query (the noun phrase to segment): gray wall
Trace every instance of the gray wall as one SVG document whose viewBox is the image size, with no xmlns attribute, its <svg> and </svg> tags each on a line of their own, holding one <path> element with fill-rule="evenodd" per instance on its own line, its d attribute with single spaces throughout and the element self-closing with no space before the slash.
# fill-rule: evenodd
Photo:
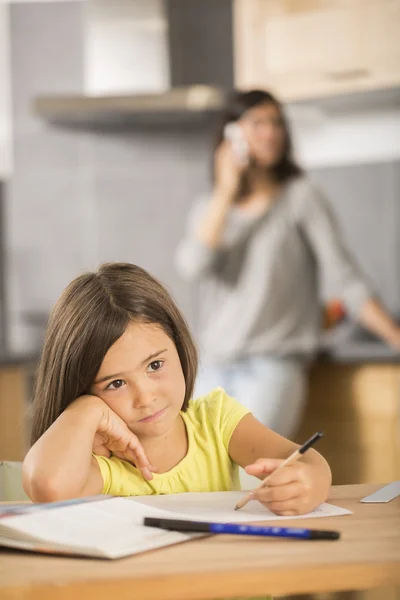
<svg viewBox="0 0 400 600">
<path fill-rule="evenodd" d="M 4 216 L 4 185 L 0 180 L 0 354 L 5 347 L 7 342 L 6 318 L 5 301 L 5 275 L 4 271 L 5 255 L 5 239 Z"/>
<path fill-rule="evenodd" d="M 35 345 L 36 327 L 28 327 L 26 311 L 46 312 L 62 286 L 82 266 L 81 239 L 82 224 L 81 219 L 85 179 L 79 163 L 82 141 L 79 135 L 51 130 L 31 114 L 31 98 L 38 92 L 53 92 L 80 91 L 83 83 L 82 55 L 83 57 L 81 3 L 43 3 L 11 4 L 10 9 L 10 28 L 14 131 L 14 176 L 6 188 L 7 268 L 8 315 L 10 341 L 13 348 L 23 351 Z"/>
<path fill-rule="evenodd" d="M 208 125 L 172 125 L 159 129 L 129 129 L 117 132 L 87 132 L 52 127 L 33 116 L 31 108 L 32 97 L 41 93 L 80 92 L 83 86 L 83 5 L 79 2 L 11 4 L 11 37 L 13 100 L 15 127 L 15 175 L 6 190 L 8 317 L 11 345 L 14 350 L 32 350 L 40 343 L 44 319 L 64 286 L 82 270 L 97 267 L 99 263 L 112 260 L 131 261 L 148 268 L 170 288 L 189 319 L 193 322 L 194 304 L 191 289 L 179 279 L 172 264 L 172 256 L 193 198 L 207 188 L 210 133 Z"/>
<path fill-rule="evenodd" d="M 376 291 L 388 309 L 400 320 L 400 161 L 392 161 L 376 164 L 364 164 L 325 168 L 312 171 L 311 176 L 324 190 L 340 223 L 344 238 L 364 272 L 371 281 Z"/>
</svg>

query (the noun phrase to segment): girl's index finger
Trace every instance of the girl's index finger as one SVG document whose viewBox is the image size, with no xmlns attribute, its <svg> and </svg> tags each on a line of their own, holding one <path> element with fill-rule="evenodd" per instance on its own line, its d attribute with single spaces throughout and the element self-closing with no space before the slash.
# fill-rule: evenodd
<svg viewBox="0 0 400 600">
<path fill-rule="evenodd" d="M 148 480 L 149 481 L 153 479 L 153 475 L 149 468 L 147 467 L 138 467 L 144 479 Z"/>
<path fill-rule="evenodd" d="M 130 440 L 129 447 L 134 455 L 135 459 L 136 466 L 146 480 L 150 480 L 154 478 L 151 471 L 151 466 L 142 446 L 137 438 Z"/>
<path fill-rule="evenodd" d="M 128 445 L 131 450 L 133 451 L 137 459 L 140 466 L 149 466 L 149 462 L 142 446 L 140 442 L 137 438 L 135 438 L 130 441 Z"/>
</svg>

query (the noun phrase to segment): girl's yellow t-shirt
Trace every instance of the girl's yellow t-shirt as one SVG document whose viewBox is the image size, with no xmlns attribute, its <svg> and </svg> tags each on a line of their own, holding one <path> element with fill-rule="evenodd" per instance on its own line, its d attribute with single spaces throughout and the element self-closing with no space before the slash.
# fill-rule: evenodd
<svg viewBox="0 0 400 600">
<path fill-rule="evenodd" d="M 102 493 L 120 496 L 128 496 L 162 494 L 171 494 L 187 492 L 206 492 L 240 490 L 238 467 L 231 459 L 228 452 L 230 439 L 238 423 L 250 411 L 226 394 L 223 389 L 217 388 L 206 396 L 191 401 L 186 413 L 181 413 L 186 427 L 188 439 L 188 452 L 181 462 L 169 471 L 161 474 L 155 474 L 151 481 L 145 480 L 135 466 L 114 456 L 110 457 L 96 456 L 104 483 Z"/>
</svg>

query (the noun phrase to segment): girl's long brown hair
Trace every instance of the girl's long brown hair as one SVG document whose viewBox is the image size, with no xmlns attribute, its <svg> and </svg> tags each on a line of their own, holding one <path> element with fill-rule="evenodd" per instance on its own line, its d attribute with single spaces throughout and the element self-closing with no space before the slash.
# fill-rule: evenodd
<svg viewBox="0 0 400 600">
<path fill-rule="evenodd" d="M 196 349 L 185 320 L 167 290 L 145 270 L 135 265 L 124 263 L 110 263 L 102 266 L 98 272 L 83 274 L 70 283 L 57 302 L 50 317 L 37 375 L 33 406 L 31 443 L 35 442 L 74 400 L 88 391 L 108 350 L 123 334 L 129 322 L 137 322 L 158 324 L 176 345 L 186 384 L 185 396 L 182 410 L 186 410 L 192 394 L 197 371 L 198 358 Z"/>
</svg>

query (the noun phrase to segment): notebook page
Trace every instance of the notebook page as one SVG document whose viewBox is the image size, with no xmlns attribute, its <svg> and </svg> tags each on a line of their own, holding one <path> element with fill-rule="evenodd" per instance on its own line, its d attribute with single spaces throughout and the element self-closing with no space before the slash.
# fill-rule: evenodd
<svg viewBox="0 0 400 600">
<path fill-rule="evenodd" d="M 114 557 L 122 556 L 190 539 L 191 535 L 145 527 L 142 525 L 144 516 L 165 516 L 165 512 L 152 507 L 126 502 L 121 497 L 85 504 L 79 504 L 35 512 L 3 519 L 0 523 L 0 537 L 10 531 L 10 537 L 15 532 L 23 533 L 31 538 L 50 544 L 63 545 L 80 549 L 90 555 L 94 549 L 107 556 Z"/>
<path fill-rule="evenodd" d="M 282 520 L 302 519 L 306 518 L 339 516 L 351 514 L 351 511 L 326 503 L 322 504 L 312 512 L 305 515 L 293 516 L 277 516 L 257 501 L 251 501 L 242 509 L 235 512 L 234 507 L 239 500 L 244 497 L 246 492 L 235 492 L 190 493 L 156 496 L 149 496 L 131 499 L 126 497 L 125 502 L 132 502 L 150 507 L 156 507 L 168 512 L 170 518 L 190 519 L 200 521 L 226 522 L 235 523 L 255 521 Z"/>
</svg>

